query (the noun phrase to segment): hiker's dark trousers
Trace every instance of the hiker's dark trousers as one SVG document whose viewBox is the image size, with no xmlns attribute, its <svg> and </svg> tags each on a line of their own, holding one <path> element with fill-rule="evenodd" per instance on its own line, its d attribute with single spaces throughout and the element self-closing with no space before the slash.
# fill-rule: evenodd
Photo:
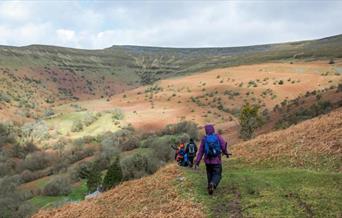
<svg viewBox="0 0 342 218">
<path fill-rule="evenodd" d="M 188 158 L 189 166 L 192 167 L 193 165 L 194 160 L 194 156 L 189 156 Z"/>
<path fill-rule="evenodd" d="M 207 177 L 208 183 L 208 187 L 210 183 L 213 183 L 216 189 L 217 185 L 218 186 L 221 179 L 222 173 L 222 164 L 206 164 Z"/>
</svg>

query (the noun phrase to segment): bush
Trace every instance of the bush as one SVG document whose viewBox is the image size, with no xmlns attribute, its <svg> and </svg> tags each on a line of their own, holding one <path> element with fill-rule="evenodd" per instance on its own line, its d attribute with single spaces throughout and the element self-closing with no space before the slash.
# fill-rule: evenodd
<svg viewBox="0 0 342 218">
<path fill-rule="evenodd" d="M 342 92 L 342 83 L 340 83 L 337 88 L 338 93 L 339 92 Z"/>
<path fill-rule="evenodd" d="M 97 116 L 94 115 L 88 112 L 84 117 L 84 120 L 83 121 L 85 126 L 89 126 L 97 120 Z"/>
<path fill-rule="evenodd" d="M 166 126 L 159 134 L 160 135 L 177 135 L 185 133 L 189 135 L 189 137 L 193 138 L 193 139 L 197 140 L 199 135 L 197 124 L 194 123 L 190 121 L 183 121 L 176 124 L 171 124 Z"/>
<path fill-rule="evenodd" d="M 44 111 L 44 115 L 45 117 L 49 117 L 55 115 L 55 113 L 52 109 L 48 109 Z"/>
<path fill-rule="evenodd" d="M 117 108 L 118 109 L 115 109 L 111 111 L 112 115 L 112 119 L 113 121 L 122 120 L 124 118 L 124 114 L 122 110 Z"/>
<path fill-rule="evenodd" d="M 116 147 L 124 151 L 127 151 L 132 150 L 138 147 L 140 139 L 135 132 L 136 131 L 132 128 L 126 128 L 113 133 L 107 133 L 102 136 L 101 146 L 109 148 L 110 147 Z"/>
<path fill-rule="evenodd" d="M 335 64 L 334 58 L 333 60 L 332 57 L 329 61 L 329 64 Z"/>
<path fill-rule="evenodd" d="M 68 174 L 71 180 L 74 181 L 79 181 L 81 179 L 87 179 L 89 175 L 90 169 L 91 171 L 92 163 L 90 162 L 84 162 L 77 164 L 78 165 L 72 167 L 68 169 Z"/>
<path fill-rule="evenodd" d="M 156 137 L 154 137 L 153 140 L 150 140 L 150 144 L 149 147 L 153 149 L 154 154 L 153 156 L 157 158 L 159 160 L 165 162 L 167 162 L 173 159 L 174 157 L 174 150 L 170 146 L 176 144 L 176 142 L 180 141 L 180 138 L 175 136 L 170 136 L 166 135 L 168 136 Z"/>
<path fill-rule="evenodd" d="M 328 101 L 318 101 L 318 102 L 314 104 L 307 108 L 301 108 L 297 111 L 293 113 L 284 115 L 276 124 L 275 127 L 277 129 L 283 129 L 288 127 L 293 124 L 297 124 L 297 123 L 305 120 L 310 119 L 319 115 L 328 113 L 329 112 L 333 109 L 333 105 Z"/>
<path fill-rule="evenodd" d="M 11 102 L 11 98 L 8 94 L 1 92 L 0 95 L 0 102 L 4 102 L 9 103 Z"/>
<path fill-rule="evenodd" d="M 83 125 L 81 121 L 79 120 L 75 120 L 77 121 L 74 121 L 71 128 L 71 132 L 79 132 L 83 130 Z"/>
<path fill-rule="evenodd" d="M 71 193 L 71 189 L 70 180 L 66 177 L 61 176 L 57 176 L 48 182 L 49 183 L 45 186 L 43 191 L 44 195 L 51 196 L 67 195 Z"/>
<path fill-rule="evenodd" d="M 20 194 L 16 189 L 16 187 L 18 184 L 18 178 L 14 177 L 3 177 L 5 178 L 0 178 L 0 212 L 1 210 L 0 216 L 5 218 L 16 217 L 26 217 L 30 215 L 33 211 L 34 207 L 28 203 L 23 200 L 26 200 L 22 198 Z"/>
<path fill-rule="evenodd" d="M 240 137 L 244 139 L 249 139 L 253 137 L 254 135 L 254 131 L 261 125 L 262 121 L 262 120 L 259 114 L 259 108 L 257 105 L 253 105 L 245 104 L 241 110 L 240 115 L 240 127 L 241 125 L 240 133 Z"/>
<path fill-rule="evenodd" d="M 104 178 L 102 187 L 103 187 L 104 190 L 107 190 L 118 184 L 122 181 L 122 177 L 123 177 L 119 159 L 119 157 L 116 157 L 114 162 L 112 163 L 107 172 Z"/>
<path fill-rule="evenodd" d="M 101 171 L 97 165 L 96 163 L 93 163 L 91 168 L 87 177 L 87 183 L 86 183 L 88 190 L 89 193 L 95 192 L 100 186 L 102 183 Z"/>
<path fill-rule="evenodd" d="M 33 171 L 40 170 L 45 168 L 49 166 L 49 162 L 50 157 L 44 152 L 38 151 L 27 155 L 24 160 L 22 164 L 22 168 L 25 169 L 27 169 Z"/>
<path fill-rule="evenodd" d="M 48 126 L 47 126 L 46 122 L 42 121 L 38 121 L 33 123 L 28 123 L 22 126 L 21 130 L 24 138 L 29 139 L 26 141 L 40 141 L 45 140 L 49 138 Z"/>
<path fill-rule="evenodd" d="M 11 126 L 9 125 L 4 124 L 0 123 L 0 148 L 4 145 L 8 143 L 11 144 L 11 143 L 15 143 L 15 138 L 11 132 Z"/>
<path fill-rule="evenodd" d="M 147 175 L 154 173 L 158 168 L 158 162 L 154 157 L 150 157 L 145 154 L 143 154 L 137 153 L 127 157 L 120 162 L 123 174 L 123 178 L 126 180 L 140 178 Z"/>
</svg>

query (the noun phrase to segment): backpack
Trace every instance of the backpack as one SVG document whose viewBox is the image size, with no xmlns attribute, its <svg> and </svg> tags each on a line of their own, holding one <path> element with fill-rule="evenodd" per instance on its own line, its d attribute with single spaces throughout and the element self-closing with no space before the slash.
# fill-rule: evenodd
<svg viewBox="0 0 342 218">
<path fill-rule="evenodd" d="M 188 144 L 188 150 L 189 156 L 194 156 L 195 154 L 195 145 L 193 143 L 189 143 L 191 144 Z"/>
<path fill-rule="evenodd" d="M 209 158 L 214 158 L 220 155 L 222 151 L 220 143 L 217 135 L 216 134 L 213 134 L 205 136 L 205 155 Z"/>
<path fill-rule="evenodd" d="M 180 156 L 184 156 L 186 152 L 185 152 L 184 148 L 180 148 L 182 149 L 179 149 L 178 153 Z"/>
</svg>

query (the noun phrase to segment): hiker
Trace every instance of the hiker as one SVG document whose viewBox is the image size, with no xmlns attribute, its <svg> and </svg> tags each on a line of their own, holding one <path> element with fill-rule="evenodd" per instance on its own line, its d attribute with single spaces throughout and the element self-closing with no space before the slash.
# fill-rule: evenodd
<svg viewBox="0 0 342 218">
<path fill-rule="evenodd" d="M 188 163 L 189 167 L 193 167 L 193 162 L 197 152 L 197 146 L 192 138 L 191 138 L 189 142 L 186 147 L 186 150 L 185 151 L 188 157 Z"/>
<path fill-rule="evenodd" d="M 230 154 L 227 149 L 227 144 L 224 140 L 220 135 L 215 133 L 215 130 L 213 125 L 210 124 L 205 126 L 205 131 L 206 135 L 202 138 L 197 157 L 195 163 L 195 169 L 197 169 L 204 154 L 204 161 L 206 165 L 207 178 L 208 182 L 208 191 L 209 195 L 212 195 L 214 190 L 218 186 L 221 179 L 222 170 L 221 155 L 224 154 L 228 159 Z"/>
<path fill-rule="evenodd" d="M 178 163 L 178 165 L 183 166 L 187 166 L 188 164 L 188 157 L 185 151 L 185 147 L 184 143 L 181 143 L 178 147 L 178 149 L 176 151 L 175 158 Z"/>
</svg>

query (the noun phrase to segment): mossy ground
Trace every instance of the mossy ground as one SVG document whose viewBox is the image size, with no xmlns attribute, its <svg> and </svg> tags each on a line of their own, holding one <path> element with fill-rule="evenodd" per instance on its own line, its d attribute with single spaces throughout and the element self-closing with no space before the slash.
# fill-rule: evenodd
<svg viewBox="0 0 342 218">
<path fill-rule="evenodd" d="M 212 197 L 207 194 L 205 169 L 202 164 L 200 171 L 186 170 L 185 174 L 188 182 L 193 184 L 188 185 L 185 191 L 193 192 L 195 199 L 205 206 L 208 217 L 338 217 L 342 215 L 342 174 L 333 172 L 323 171 L 319 172 L 305 169 L 295 168 L 267 168 L 260 166 L 251 166 L 237 159 L 232 159 L 224 162 L 223 167 L 223 176 L 220 185 Z"/>
</svg>

